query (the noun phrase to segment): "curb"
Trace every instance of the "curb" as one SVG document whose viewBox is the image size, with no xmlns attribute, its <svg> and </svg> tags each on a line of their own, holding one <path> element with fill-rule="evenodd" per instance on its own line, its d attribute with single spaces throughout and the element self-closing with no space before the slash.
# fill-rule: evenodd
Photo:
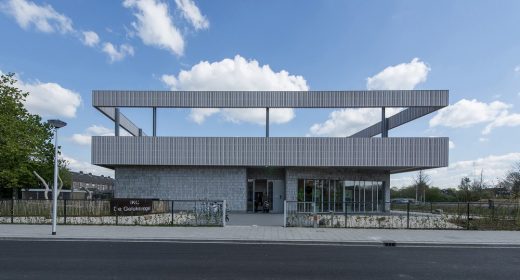
<svg viewBox="0 0 520 280">
<path fill-rule="evenodd" d="M 299 240 L 250 240 L 228 239 L 190 239 L 168 238 L 98 238 L 79 237 L 77 238 L 65 237 L 52 237 L 0 237 L 0 241 L 18 241 L 41 242 L 132 242 L 172 243 L 227 244 L 236 244 L 251 245 L 255 244 L 270 245 L 321 246 L 359 246 L 382 247 L 430 247 L 469 248 L 520 248 L 520 244 L 514 243 L 461 243 L 421 242 L 399 242 L 391 240 L 355 241 L 331 241 Z"/>
</svg>

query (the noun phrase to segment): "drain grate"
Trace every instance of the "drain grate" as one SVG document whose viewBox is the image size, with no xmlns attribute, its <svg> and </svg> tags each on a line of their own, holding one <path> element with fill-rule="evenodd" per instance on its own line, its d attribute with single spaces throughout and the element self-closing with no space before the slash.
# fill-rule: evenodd
<svg viewBox="0 0 520 280">
<path fill-rule="evenodd" d="M 388 247 L 394 247 L 396 246 L 396 242 L 393 240 L 384 240 L 382 241 L 383 245 L 383 246 Z"/>
</svg>

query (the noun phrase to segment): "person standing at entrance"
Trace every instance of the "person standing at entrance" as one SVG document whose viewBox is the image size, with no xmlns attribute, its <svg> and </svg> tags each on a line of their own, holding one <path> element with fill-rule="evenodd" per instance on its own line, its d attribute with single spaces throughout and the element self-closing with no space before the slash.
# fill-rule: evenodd
<svg viewBox="0 0 520 280">
<path fill-rule="evenodd" d="M 269 201 L 265 200 L 267 201 L 264 201 L 263 206 L 263 213 L 269 213 L 269 210 L 270 206 Z"/>
</svg>

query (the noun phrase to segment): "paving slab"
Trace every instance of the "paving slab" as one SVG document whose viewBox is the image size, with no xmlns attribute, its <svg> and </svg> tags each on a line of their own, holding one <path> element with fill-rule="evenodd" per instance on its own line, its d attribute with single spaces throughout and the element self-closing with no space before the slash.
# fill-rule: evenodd
<svg viewBox="0 0 520 280">
<path fill-rule="evenodd" d="M 385 241 L 393 241 L 399 245 L 467 245 L 520 246 L 520 232 L 514 231 L 477 231 L 455 230 L 405 230 L 383 229 L 349 229 L 327 228 L 288 228 L 269 226 L 237 226 L 215 227 L 162 227 L 140 226 L 84 226 L 62 225 L 57 227 L 57 236 L 51 236 L 51 225 L 21 225 L 1 224 L 0 229 L 0 239 L 34 239 L 57 240 L 102 240 L 125 241 L 149 241 L 232 242 L 257 243 L 308 243 L 381 244 Z"/>
</svg>

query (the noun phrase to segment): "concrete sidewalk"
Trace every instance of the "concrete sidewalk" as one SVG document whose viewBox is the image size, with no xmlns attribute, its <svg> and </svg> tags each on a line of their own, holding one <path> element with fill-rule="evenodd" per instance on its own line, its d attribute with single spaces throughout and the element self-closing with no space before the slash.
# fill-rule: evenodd
<svg viewBox="0 0 520 280">
<path fill-rule="evenodd" d="M 520 232 L 510 231 L 474 231 L 452 230 L 396 230 L 374 229 L 349 229 L 291 228 L 260 226 L 228 226 L 224 228 L 218 227 L 154 227 L 132 226 L 58 226 L 56 236 L 51 236 L 51 225 L 21 225 L 1 224 L 0 229 L 0 239 L 63 240 L 102 240 L 125 241 L 176 241 L 219 242 L 266 243 L 295 243 L 381 245 L 383 241 L 391 240 L 398 245 L 426 245 L 493 246 L 507 246 L 520 247 Z"/>
</svg>

